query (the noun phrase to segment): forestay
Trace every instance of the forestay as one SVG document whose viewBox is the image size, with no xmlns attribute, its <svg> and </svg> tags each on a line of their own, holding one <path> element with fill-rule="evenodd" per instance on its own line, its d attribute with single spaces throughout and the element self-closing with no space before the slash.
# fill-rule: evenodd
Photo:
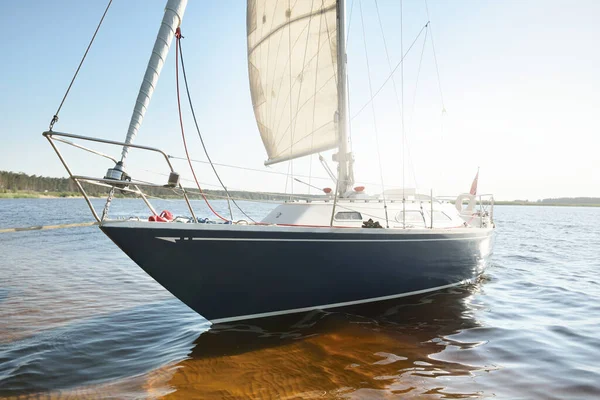
<svg viewBox="0 0 600 400">
<path fill-rule="evenodd" d="M 338 139 L 336 116 L 338 109 L 337 66 L 336 0 L 306 0 L 300 1 L 248 0 L 247 8 L 248 61 L 251 95 L 257 124 L 268 156 L 267 165 L 304 156 L 337 147 Z"/>
</svg>

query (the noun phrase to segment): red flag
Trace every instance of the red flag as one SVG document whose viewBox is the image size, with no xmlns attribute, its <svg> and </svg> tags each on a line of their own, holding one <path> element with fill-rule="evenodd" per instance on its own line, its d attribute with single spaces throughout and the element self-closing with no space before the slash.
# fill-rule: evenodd
<svg viewBox="0 0 600 400">
<path fill-rule="evenodd" d="M 470 193 L 472 195 L 476 195 L 477 190 L 478 180 L 479 168 L 477 172 L 477 173 L 473 181 L 471 186 Z"/>
</svg>

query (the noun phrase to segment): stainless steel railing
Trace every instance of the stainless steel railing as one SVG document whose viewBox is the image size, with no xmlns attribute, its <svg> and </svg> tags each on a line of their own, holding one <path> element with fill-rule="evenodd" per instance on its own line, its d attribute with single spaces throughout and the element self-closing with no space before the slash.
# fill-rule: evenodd
<svg viewBox="0 0 600 400">
<path fill-rule="evenodd" d="M 116 163 L 118 161 L 110 156 L 98 151 L 62 138 L 67 138 L 118 146 L 125 146 L 157 153 L 163 156 L 171 173 L 174 174 L 175 172 L 168 155 L 163 151 L 157 148 L 97 138 L 89 137 L 67 133 L 51 131 L 45 131 L 42 135 L 46 137 L 73 181 L 84 198 L 94 217 L 99 224 L 106 219 L 108 215 L 107 211 L 111 201 L 114 191 L 118 189 L 123 192 L 132 193 L 140 196 L 153 214 L 158 215 L 145 195 L 140 189 L 140 187 L 153 187 L 157 188 L 178 187 L 181 191 L 190 212 L 194 220 L 197 221 L 196 217 L 185 189 L 179 181 L 175 186 L 168 185 L 160 185 L 134 180 L 122 180 L 92 177 L 74 174 L 59 150 L 55 142 L 60 142 L 111 160 Z M 111 189 L 106 201 L 101 218 L 97 213 L 87 193 L 81 184 L 82 182 Z M 129 186 L 133 186 L 136 189 L 130 189 Z"/>
</svg>

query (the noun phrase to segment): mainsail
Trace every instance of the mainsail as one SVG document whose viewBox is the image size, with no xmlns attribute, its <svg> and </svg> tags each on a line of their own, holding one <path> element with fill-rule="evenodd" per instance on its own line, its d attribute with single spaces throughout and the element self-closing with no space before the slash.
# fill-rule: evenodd
<svg viewBox="0 0 600 400">
<path fill-rule="evenodd" d="M 336 0 L 304 0 L 300 1 L 262 0 L 247 0 L 247 25 L 248 63 L 251 95 L 257 124 L 268 156 L 267 165 L 338 147 L 337 113 L 338 109 L 338 64 L 336 14 Z"/>
</svg>

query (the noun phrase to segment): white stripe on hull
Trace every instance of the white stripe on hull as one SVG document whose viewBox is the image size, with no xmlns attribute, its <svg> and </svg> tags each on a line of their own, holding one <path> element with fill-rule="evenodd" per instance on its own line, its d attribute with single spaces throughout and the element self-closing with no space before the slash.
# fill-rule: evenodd
<svg viewBox="0 0 600 400">
<path fill-rule="evenodd" d="M 327 309 L 368 303 L 393 299 L 426 293 L 471 283 L 475 280 L 473 279 L 467 279 L 456 283 L 436 287 L 432 288 L 415 291 L 399 294 L 352 301 L 321 305 L 270 312 L 231 317 L 221 318 L 210 320 L 210 322 L 214 324 L 231 322 L 249 319 L 254 319 L 304 312 L 320 309 Z"/>
<path fill-rule="evenodd" d="M 190 238 L 172 237 L 154 237 L 157 239 L 175 243 L 178 241 L 186 241 L 190 240 L 197 241 L 258 241 L 281 242 L 414 242 L 437 241 L 445 241 L 468 240 L 481 239 L 486 237 L 484 236 L 476 236 L 474 237 L 452 238 L 420 239 L 300 239 L 278 238 L 216 238 L 194 237 Z"/>
</svg>

